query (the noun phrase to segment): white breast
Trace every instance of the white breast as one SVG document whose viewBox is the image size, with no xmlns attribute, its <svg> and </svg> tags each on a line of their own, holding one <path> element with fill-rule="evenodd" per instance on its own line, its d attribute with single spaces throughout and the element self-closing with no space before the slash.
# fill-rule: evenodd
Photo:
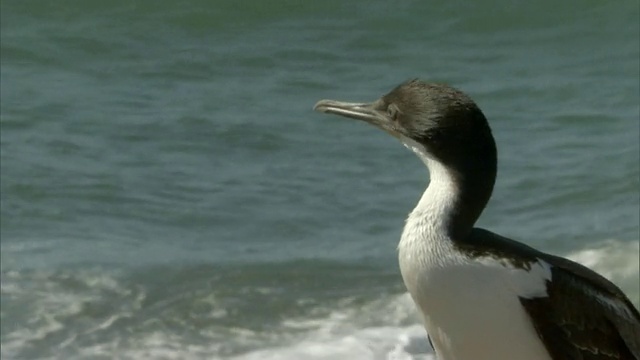
<svg viewBox="0 0 640 360">
<path fill-rule="evenodd" d="M 538 337 L 528 316 L 519 301 L 519 297 L 532 297 L 545 296 L 544 281 L 550 277 L 550 268 L 544 263 L 540 263 L 529 271 L 506 267 L 489 258 L 472 260 L 443 247 L 433 253 L 438 255 L 417 258 L 416 254 L 424 254 L 432 249 L 418 249 L 416 242 L 402 241 L 399 249 L 401 272 L 406 285 L 424 320 L 424 324 L 440 360 L 493 360 L 506 359 L 532 360 L 551 359 Z"/>
</svg>

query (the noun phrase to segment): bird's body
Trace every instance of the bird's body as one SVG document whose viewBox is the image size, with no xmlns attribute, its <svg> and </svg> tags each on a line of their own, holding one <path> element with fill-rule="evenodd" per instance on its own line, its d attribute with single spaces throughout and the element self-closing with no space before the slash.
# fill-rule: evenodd
<svg viewBox="0 0 640 360">
<path fill-rule="evenodd" d="M 533 264 L 529 270 L 514 267 L 489 256 L 470 256 L 456 249 L 454 241 L 447 236 L 442 222 L 443 216 L 451 211 L 455 203 L 453 196 L 456 192 L 447 176 L 446 169 L 435 163 L 430 163 L 431 182 L 415 209 L 409 215 L 398 247 L 401 272 L 405 283 L 422 316 L 433 346 L 441 359 L 509 359 L 515 352 L 521 355 L 520 360 L 534 360 L 549 359 L 546 350 L 537 337 L 534 328 L 519 301 L 519 296 L 530 297 L 545 295 L 545 283 L 551 276 L 549 266 L 544 262 Z M 414 148 L 420 157 L 427 159 L 421 149 Z"/>
<path fill-rule="evenodd" d="M 512 240 L 473 226 L 491 196 L 497 170 L 497 156 L 495 143 L 486 119 L 474 102 L 464 94 L 445 85 L 430 84 L 415 80 L 401 85 L 372 104 L 359 104 L 325 100 L 318 102 L 315 109 L 369 122 L 391 134 L 416 153 L 430 170 L 430 183 L 414 210 L 409 214 L 398 247 L 400 268 L 404 282 L 418 308 L 436 353 L 441 360 L 491 360 L 640 359 L 640 313 L 616 286 L 598 274 L 572 261 L 544 253 Z"/>
</svg>

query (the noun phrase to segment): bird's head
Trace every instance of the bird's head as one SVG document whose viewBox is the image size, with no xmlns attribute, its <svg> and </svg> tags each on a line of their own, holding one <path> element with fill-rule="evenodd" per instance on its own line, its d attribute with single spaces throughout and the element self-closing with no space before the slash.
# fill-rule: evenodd
<svg viewBox="0 0 640 360">
<path fill-rule="evenodd" d="M 334 114 L 367 122 L 383 130 L 399 139 L 408 147 L 414 150 L 420 156 L 435 160 L 446 165 L 450 164 L 455 167 L 456 163 L 469 161 L 477 157 L 478 151 L 483 152 L 483 148 L 492 148 L 495 153 L 495 146 L 487 120 L 475 102 L 462 92 L 447 85 L 428 83 L 418 80 L 412 80 L 401 84 L 374 102 L 368 103 L 354 103 L 331 100 L 321 100 L 315 106 L 313 110 Z"/>
</svg>

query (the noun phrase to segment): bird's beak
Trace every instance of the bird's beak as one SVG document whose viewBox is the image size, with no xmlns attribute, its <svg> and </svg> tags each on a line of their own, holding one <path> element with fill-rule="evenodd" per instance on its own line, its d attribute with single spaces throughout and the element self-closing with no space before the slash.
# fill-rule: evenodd
<svg viewBox="0 0 640 360">
<path fill-rule="evenodd" d="M 316 103 L 313 109 L 320 112 L 334 114 L 367 122 L 386 131 L 395 136 L 398 136 L 398 132 L 393 121 L 386 112 L 379 110 L 379 101 L 371 103 L 352 103 L 333 100 L 321 100 Z"/>
<path fill-rule="evenodd" d="M 315 111 L 334 114 L 368 122 L 373 123 L 379 120 L 380 116 L 379 111 L 374 109 L 374 103 L 353 103 L 330 100 L 319 100 L 314 107 Z"/>
</svg>

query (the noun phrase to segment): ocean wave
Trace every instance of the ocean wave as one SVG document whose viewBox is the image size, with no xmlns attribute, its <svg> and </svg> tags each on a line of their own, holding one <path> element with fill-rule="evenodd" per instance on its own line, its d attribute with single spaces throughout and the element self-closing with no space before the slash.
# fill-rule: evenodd
<svg viewBox="0 0 640 360">
<path fill-rule="evenodd" d="M 97 269 L 87 269 L 3 271 L 1 284 L 2 300 L 2 329 L 1 354 L 3 359 L 89 359 L 93 358 L 214 359 L 239 360 L 267 359 L 372 359 L 425 360 L 434 358 L 414 305 L 407 293 L 362 291 L 363 296 L 338 291 L 337 298 L 307 299 L 305 293 L 291 296 L 283 283 L 267 283 L 258 278 L 244 279 L 225 271 L 227 287 L 221 288 L 211 279 L 221 274 L 219 269 L 164 270 L 147 269 L 145 274 Z M 608 240 L 596 245 L 569 253 L 568 257 L 597 271 L 621 286 L 636 304 L 640 298 L 638 286 L 640 243 Z M 269 307 L 267 299 L 287 297 L 291 300 Z M 254 312 L 248 312 L 241 300 L 252 304 Z M 268 316 L 255 319 L 261 312 L 273 312 Z M 250 292 L 261 280 L 262 286 Z M 289 307 L 300 307 L 293 312 Z M 265 274 L 268 279 L 275 274 Z"/>
</svg>

